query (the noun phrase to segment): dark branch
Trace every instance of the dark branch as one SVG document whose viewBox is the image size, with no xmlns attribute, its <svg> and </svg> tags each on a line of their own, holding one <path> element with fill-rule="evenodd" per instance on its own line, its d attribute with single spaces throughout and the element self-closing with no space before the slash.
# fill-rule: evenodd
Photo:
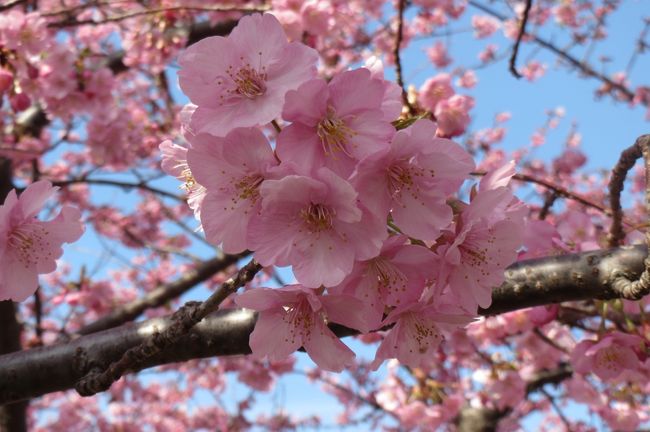
<svg viewBox="0 0 650 432">
<path fill-rule="evenodd" d="M 530 10 L 532 6 L 532 0 L 526 0 L 525 8 L 519 30 L 512 52 L 509 65 L 509 69 L 512 74 L 518 79 L 523 76 L 517 71 L 516 65 L 516 61 L 521 42 L 525 33 L 526 26 L 529 18 Z"/>
<path fill-rule="evenodd" d="M 590 299 L 609 299 L 617 297 L 610 286 L 610 274 L 621 269 L 636 279 L 642 272 L 644 259 L 647 253 L 646 246 L 636 246 L 525 261 L 510 266 L 505 273 L 506 281 L 493 291 L 493 304 L 489 309 L 479 311 L 483 315 L 491 315 L 549 303 Z M 128 349 L 138 346 L 155 332 L 164 332 L 172 323 L 171 317 L 166 317 L 123 326 L 81 337 L 70 342 L 8 354 L 0 357 L 0 403 L 39 396 L 51 392 L 72 388 L 78 380 L 93 368 L 103 369 L 118 358 Z M 256 315 L 247 309 L 214 312 L 189 331 L 187 335 L 131 369 L 135 371 L 153 366 L 197 358 L 249 353 L 248 338 L 254 327 Z M 333 329 L 339 337 L 354 334 L 353 330 L 334 324 Z"/>
</svg>

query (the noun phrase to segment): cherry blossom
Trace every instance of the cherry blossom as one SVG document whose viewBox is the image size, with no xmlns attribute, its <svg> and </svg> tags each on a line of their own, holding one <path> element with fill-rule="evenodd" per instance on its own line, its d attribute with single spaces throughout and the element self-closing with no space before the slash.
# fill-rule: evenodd
<svg viewBox="0 0 650 432">
<path fill-rule="evenodd" d="M 223 136 L 236 127 L 247 127 L 269 123 L 280 114 L 286 92 L 296 88 L 306 81 L 314 77 L 317 54 L 314 50 L 296 42 L 288 43 L 279 21 L 271 14 L 245 16 L 227 38 L 217 36 L 204 39 L 184 51 L 180 57 L 179 85 L 197 107 L 191 117 L 190 126 L 195 133 L 209 133 L 216 136 Z"/>
<path fill-rule="evenodd" d="M 81 214 L 75 207 L 63 206 L 60 212 L 53 220 L 43 222 L 35 218 L 47 200 L 52 197 L 57 190 L 48 181 L 40 181 L 29 185 L 18 198 L 15 189 L 9 193 L 0 209 L 0 271 L 0 300 L 23 301 L 38 288 L 38 274 L 47 274 L 56 270 L 56 259 L 62 255 L 61 244 L 75 242 L 83 233 L 83 226 L 79 221 Z"/>
</svg>

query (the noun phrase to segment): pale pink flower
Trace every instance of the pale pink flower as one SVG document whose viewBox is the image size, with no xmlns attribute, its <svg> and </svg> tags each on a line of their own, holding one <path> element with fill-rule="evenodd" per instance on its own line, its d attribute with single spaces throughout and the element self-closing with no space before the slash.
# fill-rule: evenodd
<svg viewBox="0 0 650 432">
<path fill-rule="evenodd" d="M 449 65 L 452 61 L 448 54 L 447 49 L 444 43 L 440 42 L 436 42 L 433 46 L 429 48 L 426 52 L 429 58 L 434 65 L 439 68 L 443 68 Z"/>
<path fill-rule="evenodd" d="M 451 84 L 451 76 L 446 73 L 441 73 L 432 78 L 428 79 L 421 87 L 418 94 L 419 103 L 426 109 L 432 112 L 434 112 L 438 103 L 451 97 L 455 93 Z"/>
<path fill-rule="evenodd" d="M 644 411 L 640 406 L 631 406 L 627 403 L 615 401 L 611 406 L 606 405 L 597 411 L 607 423 L 612 430 L 623 432 L 633 432 L 639 430 L 639 427 L 642 422 L 639 413 Z"/>
<path fill-rule="evenodd" d="M 485 389 L 486 393 L 498 410 L 503 410 L 514 407 L 519 403 L 525 400 L 526 396 L 526 384 L 517 371 L 509 371 L 500 373 L 498 377 L 487 384 Z"/>
<path fill-rule="evenodd" d="M 249 221 L 260 212 L 260 186 L 264 180 L 270 176 L 269 171 L 278 164 L 268 141 L 261 131 L 251 128 L 237 128 L 221 138 L 205 134 L 196 136 L 192 142 L 192 146 L 187 152 L 187 163 L 191 174 L 206 190 L 206 194 L 201 203 L 200 219 L 207 239 L 216 244 L 221 244 L 225 253 L 237 253 L 247 249 L 247 233 Z"/>
<path fill-rule="evenodd" d="M 585 374 L 592 372 L 604 381 L 612 381 L 625 374 L 638 378 L 638 373 L 641 366 L 641 361 L 645 360 L 645 340 L 636 335 L 617 332 L 613 332 L 608 334 L 599 341 L 589 340 L 584 340 L 577 345 L 571 355 L 571 362 L 575 370 L 580 373 Z"/>
<path fill-rule="evenodd" d="M 525 65 L 520 71 L 521 75 L 525 77 L 529 81 L 534 81 L 542 77 L 546 73 L 547 66 L 535 60 L 532 60 Z"/>
<path fill-rule="evenodd" d="M 345 178 L 351 174 L 358 161 L 366 156 L 388 147 L 388 143 L 395 131 L 394 127 L 384 119 L 382 104 L 385 90 L 382 81 L 372 78 L 369 69 L 361 68 L 356 70 L 344 72 L 335 76 L 329 83 L 321 79 L 311 80 L 302 85 L 296 90 L 287 92 L 283 113 L 283 119 L 294 122 L 283 129 L 278 138 L 277 154 L 283 162 L 289 161 L 307 172 L 317 170 L 324 165 Z"/>
<path fill-rule="evenodd" d="M 390 149 L 370 157 L 361 162 L 352 180 L 358 189 L 364 191 L 360 198 L 375 215 L 383 215 L 391 211 L 395 224 L 407 235 L 424 240 L 435 240 L 443 229 L 451 222 L 452 214 L 451 208 L 446 204 L 446 198 L 457 190 L 474 167 L 474 163 L 470 155 L 457 144 L 449 140 L 435 137 L 435 124 L 428 120 L 419 120 L 410 127 L 397 132 L 393 138 Z"/>
<path fill-rule="evenodd" d="M 485 38 L 491 36 L 500 26 L 500 22 L 496 18 L 489 16 L 478 15 L 474 15 L 471 20 L 472 26 L 475 30 L 474 35 L 477 38 Z"/>
<path fill-rule="evenodd" d="M 464 88 L 473 88 L 477 84 L 478 80 L 474 71 L 472 70 L 467 70 L 457 79 L 457 85 Z"/>
<path fill-rule="evenodd" d="M 192 102 L 198 106 L 191 119 L 191 126 L 195 134 L 206 132 L 216 136 L 224 136 L 234 128 L 262 125 L 270 122 L 280 114 L 286 92 L 297 88 L 303 83 L 315 76 L 318 56 L 315 50 L 296 42 L 289 43 L 279 21 L 272 14 L 242 16 L 237 26 L 227 38 L 217 36 L 204 39 L 189 47 L 180 57 L 179 85 Z"/>
<path fill-rule="evenodd" d="M 495 60 L 496 56 L 496 53 L 498 49 L 498 46 L 494 44 L 488 44 L 485 48 L 484 50 L 479 53 L 478 58 L 482 61 L 480 62 L 486 63 Z"/>
<path fill-rule="evenodd" d="M 428 248 L 409 244 L 406 236 L 399 235 L 390 237 L 385 241 L 381 251 L 377 257 L 364 261 L 357 261 L 352 271 L 339 287 L 343 292 L 352 294 L 369 305 L 374 314 L 373 323 L 378 324 L 372 327 L 376 328 L 381 320 L 386 306 L 401 306 L 418 300 L 428 279 L 434 276 L 432 263 L 436 257 Z"/>
<path fill-rule="evenodd" d="M 187 195 L 187 203 L 191 210 L 193 210 L 195 217 L 200 220 L 201 205 L 206 193 L 206 188 L 197 182 L 188 164 L 187 159 L 188 148 L 176 144 L 169 140 L 165 140 L 159 146 L 161 153 L 161 168 L 167 174 L 175 177 L 182 182 L 182 187 L 185 191 Z"/>
<path fill-rule="evenodd" d="M 23 301 L 38 288 L 38 274 L 47 274 L 56 270 L 56 259 L 62 255 L 61 243 L 75 242 L 82 234 L 84 230 L 78 209 L 67 206 L 62 207 L 61 212 L 52 220 L 43 222 L 35 219 L 47 199 L 58 190 L 46 181 L 38 181 L 28 186 L 18 198 L 15 190 L 10 191 L 3 205 L 0 206 L 0 300 Z"/>
<path fill-rule="evenodd" d="M 444 338 L 442 330 L 450 331 L 466 325 L 472 321 L 473 317 L 455 310 L 451 311 L 442 310 L 435 306 L 422 303 L 411 303 L 411 304 L 396 308 L 387 316 L 382 325 L 396 324 L 389 330 L 378 349 L 374 360 L 370 367 L 376 370 L 385 359 L 397 358 L 402 364 L 413 367 L 425 367 L 433 363 L 433 354 Z"/>
<path fill-rule="evenodd" d="M 461 135 L 464 133 L 470 121 L 469 111 L 474 107 L 474 100 L 472 97 L 463 95 L 454 95 L 448 99 L 440 101 L 435 108 L 434 115 L 438 125 L 437 135 L 443 137 L 451 137 Z"/>
<path fill-rule="evenodd" d="M 457 299 L 459 304 L 468 311 L 475 312 L 477 306 L 485 308 L 491 304 L 492 287 L 498 286 L 504 281 L 504 269 L 517 259 L 517 249 L 522 245 L 526 209 L 513 195 L 506 185 L 514 173 L 514 164 L 510 163 L 482 178 L 479 192 L 475 194 L 469 205 L 463 208 L 453 234 L 448 232 L 449 243 L 441 244 L 435 252 L 442 258 L 437 284 L 440 291 L 448 283 L 452 295 Z"/>
<path fill-rule="evenodd" d="M 255 251 L 255 257 L 263 265 L 292 265 L 297 280 L 308 287 L 333 286 L 339 284 L 352 269 L 355 260 L 369 259 L 377 255 L 387 234 L 384 214 L 371 214 L 357 205 L 357 193 L 350 184 L 325 167 L 321 168 L 311 177 L 296 175 L 288 175 L 279 180 L 267 180 L 261 185 L 262 209 L 259 217 L 252 218 L 248 227 L 249 247 Z"/>
<path fill-rule="evenodd" d="M 341 371 L 344 367 L 352 365 L 355 356 L 353 352 L 339 340 L 327 326 L 327 322 L 331 321 L 364 331 L 368 330 L 359 312 L 365 308 L 362 302 L 349 296 L 319 296 L 315 290 L 298 285 L 290 285 L 279 289 L 259 288 L 244 293 L 235 298 L 236 305 L 260 312 L 254 331 L 250 335 L 250 347 L 255 358 L 262 358 L 266 356 L 272 361 L 282 360 L 302 346 L 315 363 L 321 368 L 332 371 Z"/>
</svg>

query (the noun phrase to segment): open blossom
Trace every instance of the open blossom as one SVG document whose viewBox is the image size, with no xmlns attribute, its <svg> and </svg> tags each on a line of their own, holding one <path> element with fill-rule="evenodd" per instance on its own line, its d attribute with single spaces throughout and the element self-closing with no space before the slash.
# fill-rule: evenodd
<svg viewBox="0 0 650 432">
<path fill-rule="evenodd" d="M 307 287 L 332 286 L 339 284 L 352 269 L 355 260 L 369 259 L 377 255 L 387 234 L 384 216 L 378 217 L 359 207 L 357 203 L 357 193 L 350 184 L 325 167 L 316 172 L 315 177 L 288 175 L 279 180 L 267 180 L 261 186 L 262 208 L 259 216 L 252 219 L 248 228 L 249 247 L 254 250 L 256 259 L 263 265 L 292 265 L 297 280 Z"/>
<path fill-rule="evenodd" d="M 584 374 L 592 372 L 604 381 L 612 381 L 626 374 L 628 378 L 638 378 L 641 362 L 646 359 L 645 350 L 645 340 L 636 335 L 617 332 L 613 332 L 608 334 L 599 341 L 589 340 L 584 340 L 577 345 L 571 355 L 571 361 L 575 371 Z"/>
<path fill-rule="evenodd" d="M 446 204 L 447 197 L 456 191 L 474 167 L 472 157 L 457 144 L 449 140 L 435 137 L 435 124 L 428 120 L 419 120 L 410 127 L 396 133 L 389 149 L 367 158 L 361 162 L 352 180 L 358 189 L 365 191 L 360 198 L 375 215 L 387 214 L 390 209 L 395 224 L 407 235 L 424 240 L 435 240 L 441 231 L 451 222 L 452 214 L 451 208 Z"/>
<path fill-rule="evenodd" d="M 324 369 L 332 371 L 340 371 L 346 366 L 351 365 L 355 357 L 353 352 L 339 340 L 327 326 L 327 320 L 335 322 L 364 331 L 368 329 L 362 318 L 364 306 L 361 301 L 348 296 L 318 296 L 316 290 L 297 285 L 291 285 L 278 289 L 261 288 L 246 292 L 234 299 L 237 305 L 261 312 L 250 338 L 250 346 L 254 357 L 259 358 L 266 356 L 272 361 L 282 360 L 302 346 L 307 352 L 314 362 Z"/>
<path fill-rule="evenodd" d="M 278 165 L 270 145 L 261 131 L 250 128 L 237 128 L 221 139 L 205 134 L 196 136 L 192 141 L 192 147 L 187 152 L 187 162 L 191 175 L 206 189 L 206 194 L 200 205 L 200 219 L 208 240 L 216 244 L 221 244 L 225 253 L 237 253 L 247 249 L 247 234 L 249 221 L 260 212 L 260 186 L 264 180 L 270 176 L 270 169 Z"/>
<path fill-rule="evenodd" d="M 301 167 L 307 167 L 313 170 L 326 166 L 345 178 L 351 174 L 358 160 L 387 147 L 395 129 L 384 117 L 382 106 L 385 90 L 382 81 L 373 79 L 368 69 L 361 68 L 336 75 L 329 83 L 322 79 L 309 80 L 296 90 L 287 92 L 283 115 L 283 119 L 294 122 L 281 132 L 278 138 L 278 155 L 282 161 L 290 161 Z"/>
<path fill-rule="evenodd" d="M 395 324 L 385 337 L 378 349 L 371 367 L 376 370 L 385 359 L 396 358 L 405 365 L 413 367 L 418 367 L 430 365 L 433 359 L 433 354 L 443 340 L 442 330 L 452 331 L 471 322 L 474 318 L 467 314 L 445 306 L 439 307 L 423 303 L 414 303 L 395 308 L 381 324 L 384 325 Z"/>
<path fill-rule="evenodd" d="M 421 105 L 428 110 L 432 112 L 436 109 L 436 105 L 441 101 L 450 98 L 455 93 L 451 84 L 451 76 L 446 73 L 441 73 L 432 78 L 428 79 L 422 86 L 420 89 L 418 98 Z"/>
<path fill-rule="evenodd" d="M 428 279 L 434 276 L 431 264 L 436 256 L 427 248 L 422 246 L 409 244 L 406 236 L 390 236 L 385 242 L 379 255 L 369 260 L 363 261 L 357 261 L 351 273 L 338 288 L 364 301 L 374 313 L 374 328 L 378 327 L 386 306 L 400 306 L 418 301 Z"/>
<path fill-rule="evenodd" d="M 204 39 L 189 47 L 180 57 L 179 84 L 183 91 L 198 108 L 192 114 L 190 126 L 196 134 L 207 133 L 217 136 L 224 136 L 234 128 L 262 125 L 270 122 L 280 114 L 286 92 L 294 89 L 315 76 L 318 56 L 315 50 L 296 42 L 289 43 L 280 23 L 272 14 L 255 15 L 241 17 L 238 25 L 227 38 L 217 36 Z"/>
<path fill-rule="evenodd" d="M 477 306 L 485 308 L 491 304 L 492 287 L 498 286 L 504 281 L 504 269 L 517 259 L 517 251 L 523 241 L 525 207 L 516 199 L 506 185 L 514 173 L 514 164 L 510 163 L 488 174 L 482 179 L 479 192 L 475 194 L 469 205 L 463 209 L 456 224 L 454 233 L 444 233 L 451 242 L 441 244 L 435 252 L 442 258 L 438 280 L 438 289 L 442 289 L 448 283 L 452 294 L 467 311 L 475 313 Z"/>
<path fill-rule="evenodd" d="M 78 209 L 67 206 L 63 207 L 57 217 L 49 221 L 40 221 L 35 218 L 47 200 L 58 190 L 46 181 L 39 181 L 32 184 L 18 197 L 14 189 L 9 193 L 3 205 L 0 206 L 0 300 L 23 301 L 38 288 L 38 274 L 47 274 L 56 270 L 56 259 L 62 255 L 61 244 L 76 241 L 83 232 L 83 226 L 80 220 L 80 213 Z"/>
<path fill-rule="evenodd" d="M 474 100 L 471 96 L 455 95 L 448 99 L 442 100 L 436 106 L 434 113 L 438 126 L 437 134 L 442 137 L 452 137 L 462 135 L 465 131 L 470 121 L 469 111 L 474 107 Z"/>
</svg>

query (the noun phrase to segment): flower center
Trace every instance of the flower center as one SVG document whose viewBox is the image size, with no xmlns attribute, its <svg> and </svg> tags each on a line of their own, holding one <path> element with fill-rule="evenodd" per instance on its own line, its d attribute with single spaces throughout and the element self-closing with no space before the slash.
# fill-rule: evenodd
<svg viewBox="0 0 650 432">
<path fill-rule="evenodd" d="M 38 251 L 42 252 L 50 246 L 50 243 L 47 239 L 48 232 L 42 225 L 38 224 L 27 223 L 13 229 L 9 234 L 7 244 L 16 251 L 19 260 L 24 266 L 28 268 L 36 265 L 38 261 L 37 256 Z"/>
<path fill-rule="evenodd" d="M 233 81 L 235 85 L 235 89 L 228 91 L 232 94 L 242 96 L 249 99 L 254 99 L 264 94 L 267 89 L 266 85 L 267 75 L 265 71 L 265 67 L 262 67 L 258 70 L 254 69 L 250 64 L 246 64 L 235 72 L 233 66 L 228 66 L 227 73 Z"/>
<path fill-rule="evenodd" d="M 293 344 L 297 338 L 301 342 L 309 338 L 314 324 L 314 315 L 312 312 L 310 307 L 305 300 L 301 300 L 296 303 L 283 306 L 285 313 L 283 320 L 290 325 L 287 337 Z"/>
<path fill-rule="evenodd" d="M 309 206 L 301 210 L 300 215 L 311 232 L 319 232 L 330 229 L 333 224 L 334 211 L 327 207 L 321 204 L 310 203 Z"/>
<path fill-rule="evenodd" d="M 350 139 L 357 133 L 347 126 L 343 120 L 337 117 L 333 108 L 330 105 L 327 109 L 327 116 L 317 125 L 317 134 L 321 141 L 324 153 L 328 156 L 333 155 L 338 152 L 343 152 L 347 157 L 352 157 L 347 147 Z"/>
<path fill-rule="evenodd" d="M 254 175 L 245 176 L 239 179 L 234 185 L 237 191 L 238 197 L 243 200 L 250 200 L 254 202 L 259 198 L 259 187 L 264 180 L 262 176 L 254 174 Z"/>
</svg>

